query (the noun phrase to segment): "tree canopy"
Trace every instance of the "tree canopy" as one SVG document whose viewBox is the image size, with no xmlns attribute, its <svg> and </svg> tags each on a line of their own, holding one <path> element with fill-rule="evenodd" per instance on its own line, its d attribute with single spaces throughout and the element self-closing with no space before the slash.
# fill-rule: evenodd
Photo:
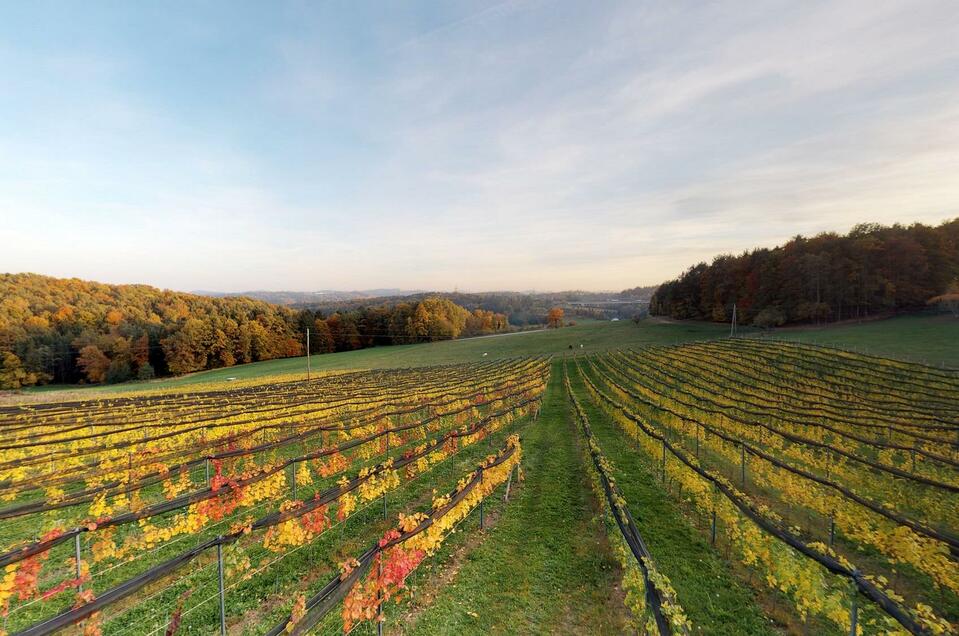
<svg viewBox="0 0 959 636">
<path fill-rule="evenodd" d="M 735 302 L 740 323 L 773 326 L 785 323 L 834 321 L 926 306 L 931 298 L 944 294 L 952 283 L 959 278 L 959 218 L 934 227 L 921 224 L 884 226 L 873 224 L 858 225 L 845 235 L 826 233 L 810 238 L 798 236 L 780 247 L 756 250 L 737 256 L 725 254 L 716 257 L 711 264 L 700 263 L 690 268 L 678 278 L 661 285 L 651 299 L 651 313 L 681 319 L 728 321 Z"/>
<path fill-rule="evenodd" d="M 479 309 L 469 311 L 446 299 L 428 298 L 412 303 L 360 308 L 327 316 L 309 309 L 294 309 L 244 297 L 216 298 L 159 289 L 143 285 L 114 285 L 28 274 L 0 274 L 0 389 L 50 382 L 120 382 L 135 378 L 142 379 L 304 354 L 306 328 L 310 328 L 312 353 L 352 350 L 371 346 L 432 341 L 507 330 L 505 315 Z"/>
</svg>

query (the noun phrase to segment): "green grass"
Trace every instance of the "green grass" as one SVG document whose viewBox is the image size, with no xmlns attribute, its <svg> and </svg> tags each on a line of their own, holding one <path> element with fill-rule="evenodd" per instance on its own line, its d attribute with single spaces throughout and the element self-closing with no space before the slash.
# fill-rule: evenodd
<svg viewBox="0 0 959 636">
<path fill-rule="evenodd" d="M 576 353 L 594 353 L 616 348 L 677 344 L 682 342 L 722 337 L 728 334 L 728 326 L 713 323 L 646 320 L 637 325 L 630 321 L 582 321 L 574 327 L 414 345 L 378 347 L 356 351 L 312 356 L 312 369 L 317 372 L 435 365 L 478 361 L 491 358 L 569 353 L 571 344 Z M 833 326 L 784 328 L 765 333 L 750 332 L 752 337 L 768 337 L 857 350 L 865 353 L 940 366 L 959 368 L 959 320 L 943 315 L 911 315 L 882 320 Z M 53 385 L 25 389 L 26 393 L 73 392 L 77 395 L 60 395 L 57 400 L 93 394 L 187 387 L 203 383 L 227 383 L 236 380 L 247 380 L 306 373 L 306 357 L 296 357 L 248 364 L 201 372 L 175 378 L 108 386 Z"/>
<path fill-rule="evenodd" d="M 403 624 L 387 624 L 387 630 L 418 634 L 623 633 L 626 608 L 612 591 L 619 584 L 619 572 L 605 539 L 585 472 L 578 469 L 582 464 L 581 450 L 561 381 L 561 368 L 555 364 L 539 419 L 523 431 L 525 482 L 502 511 L 502 516 L 481 543 L 469 551 L 452 580 L 441 586 L 432 602 Z M 443 575 L 440 565 L 425 573 L 424 580 Z"/>
<path fill-rule="evenodd" d="M 815 328 L 810 327 L 778 329 L 768 335 L 773 338 L 855 350 L 865 353 L 933 365 L 959 368 L 959 319 L 946 315 L 909 315 L 880 320 Z"/>
<path fill-rule="evenodd" d="M 597 352 L 615 348 L 640 346 L 646 344 L 674 344 L 680 342 L 717 337 L 727 333 L 722 325 L 698 324 L 660 324 L 647 321 L 637 325 L 630 321 L 584 321 L 573 327 L 422 344 L 370 348 L 356 351 L 312 356 L 310 365 L 314 371 L 328 371 L 422 366 L 479 361 L 492 358 L 557 354 L 569 351 L 569 345 L 582 352 Z M 120 385 L 82 387 L 71 385 L 57 385 L 33 388 L 27 391 L 78 390 L 82 393 L 187 387 L 200 383 L 229 382 L 228 378 L 243 380 L 306 372 L 306 357 L 297 357 L 248 364 L 196 373 L 176 378 Z"/>
<path fill-rule="evenodd" d="M 571 386 L 589 419 L 595 439 L 613 465 L 616 482 L 627 501 L 660 572 L 667 576 L 676 590 L 679 601 L 689 617 L 697 633 L 714 634 L 765 634 L 774 633 L 751 589 L 737 580 L 718 552 L 700 532 L 686 520 L 683 512 L 666 492 L 662 483 L 651 471 L 641 452 L 624 441 L 625 437 L 608 416 L 592 402 L 574 365 L 569 365 Z"/>
</svg>

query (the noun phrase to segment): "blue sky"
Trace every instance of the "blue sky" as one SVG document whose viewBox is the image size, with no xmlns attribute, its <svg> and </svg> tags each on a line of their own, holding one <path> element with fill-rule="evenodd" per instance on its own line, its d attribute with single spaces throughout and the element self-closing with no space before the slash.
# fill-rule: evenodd
<svg viewBox="0 0 959 636">
<path fill-rule="evenodd" d="M 614 289 L 661 282 L 701 259 L 866 221 L 935 223 L 959 215 L 959 7 L 954 0 L 823 2 L 530 2 L 461 2 L 7 2 L 0 9 L 0 269 L 192 290 L 416 288 L 447 289 Z"/>
</svg>

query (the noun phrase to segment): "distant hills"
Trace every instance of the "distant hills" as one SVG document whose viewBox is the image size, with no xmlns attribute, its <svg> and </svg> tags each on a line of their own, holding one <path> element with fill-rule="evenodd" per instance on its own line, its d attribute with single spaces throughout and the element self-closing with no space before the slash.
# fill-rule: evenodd
<svg viewBox="0 0 959 636">
<path fill-rule="evenodd" d="M 525 326 L 544 323 L 546 314 L 551 307 L 558 306 L 564 308 L 570 317 L 610 318 L 614 317 L 627 318 L 636 314 L 640 305 L 644 311 L 657 286 L 631 288 L 620 292 L 610 291 L 597 292 L 574 290 L 555 292 L 517 291 L 469 292 L 446 292 L 385 288 L 355 291 L 323 290 L 308 292 L 268 291 L 254 291 L 231 293 L 208 291 L 198 291 L 192 293 L 217 298 L 229 298 L 244 297 L 299 309 L 309 309 L 327 314 L 349 312 L 372 306 L 394 306 L 405 303 L 416 303 L 429 298 L 444 298 L 471 311 L 476 309 L 505 314 L 513 326 Z"/>
<path fill-rule="evenodd" d="M 391 297 L 402 297 L 424 293 L 422 290 L 403 290 L 399 288 L 382 288 L 376 289 L 352 291 L 332 290 L 322 290 L 305 292 L 289 291 L 273 291 L 261 290 L 238 292 L 223 292 L 199 290 L 191 293 L 199 295 L 217 298 L 246 297 L 281 305 L 307 305 L 319 303 L 336 302 Z"/>
</svg>

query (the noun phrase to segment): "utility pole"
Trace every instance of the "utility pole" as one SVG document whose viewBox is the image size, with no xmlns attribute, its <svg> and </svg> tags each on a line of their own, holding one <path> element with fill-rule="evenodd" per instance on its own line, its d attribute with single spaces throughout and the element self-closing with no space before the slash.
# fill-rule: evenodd
<svg viewBox="0 0 959 636">
<path fill-rule="evenodd" d="M 310 380 L 311 372 L 310 361 L 311 363 L 310 354 L 310 330 L 307 326 L 306 333 L 306 343 L 307 365 L 307 379 Z"/>
<path fill-rule="evenodd" d="M 737 322 L 737 314 L 736 303 L 734 303 L 732 313 L 731 326 L 730 337 L 734 336 L 736 332 Z"/>
</svg>

